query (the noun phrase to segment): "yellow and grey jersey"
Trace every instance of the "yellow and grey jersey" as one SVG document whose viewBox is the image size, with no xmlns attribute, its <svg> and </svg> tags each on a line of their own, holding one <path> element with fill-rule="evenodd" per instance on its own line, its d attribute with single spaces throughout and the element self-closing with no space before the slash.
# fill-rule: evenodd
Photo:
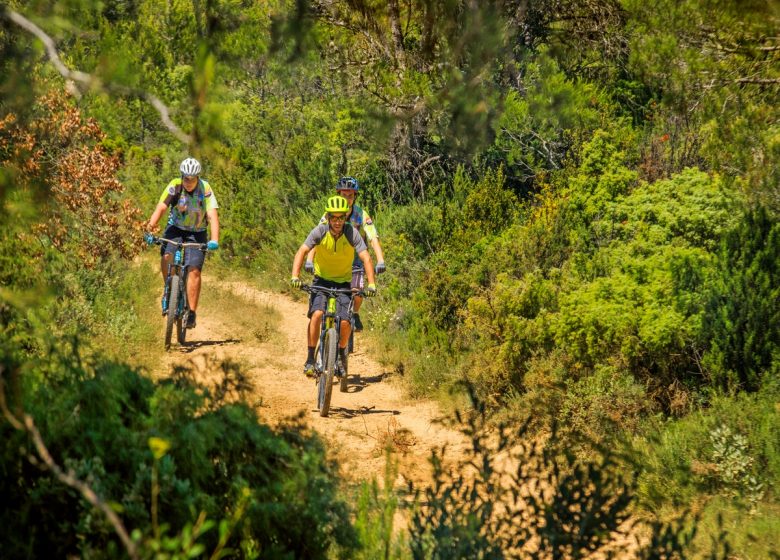
<svg viewBox="0 0 780 560">
<path fill-rule="evenodd" d="M 304 243 L 310 249 L 317 247 L 314 259 L 314 265 L 315 275 L 326 280 L 337 282 L 350 282 L 352 277 L 352 263 L 357 253 L 367 250 L 366 243 L 355 228 L 348 224 L 344 225 L 343 233 L 337 238 L 333 236 L 327 224 L 319 224 L 309 234 Z"/>
</svg>

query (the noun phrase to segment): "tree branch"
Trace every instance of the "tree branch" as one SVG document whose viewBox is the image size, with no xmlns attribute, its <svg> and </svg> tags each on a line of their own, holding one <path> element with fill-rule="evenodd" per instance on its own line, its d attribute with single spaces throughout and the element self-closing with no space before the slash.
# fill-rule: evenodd
<svg viewBox="0 0 780 560">
<path fill-rule="evenodd" d="M 780 84 L 780 78 L 776 78 L 772 79 L 768 78 L 740 78 L 736 80 L 736 83 L 759 84 L 769 85 L 774 84 Z"/>
<path fill-rule="evenodd" d="M 129 97 L 137 97 L 145 100 L 157 110 L 163 123 L 170 132 L 186 145 L 191 143 L 192 137 L 183 132 L 171 119 L 169 109 L 159 98 L 148 92 L 114 84 L 103 84 L 98 77 L 76 70 L 71 70 L 64 65 L 59 56 L 54 40 L 35 24 L 13 10 L 7 8 L 2 12 L 8 19 L 43 42 L 48 57 L 57 70 L 66 80 L 66 89 L 79 99 L 82 95 L 76 84 L 81 84 L 90 89 L 101 89 L 122 94 Z"/>
</svg>

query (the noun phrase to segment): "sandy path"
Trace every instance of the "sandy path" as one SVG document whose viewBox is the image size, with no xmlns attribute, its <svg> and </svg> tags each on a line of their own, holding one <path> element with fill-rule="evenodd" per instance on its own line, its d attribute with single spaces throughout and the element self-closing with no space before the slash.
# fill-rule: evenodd
<svg viewBox="0 0 780 560">
<path fill-rule="evenodd" d="M 343 476 L 354 482 L 376 476 L 381 479 L 385 468 L 384 446 L 390 439 L 399 459 L 399 483 L 408 478 L 419 483 L 430 479 L 429 457 L 432 448 L 448 444 L 448 458 L 457 458 L 466 443 L 460 434 L 439 424 L 440 411 L 435 402 L 407 398 L 399 384 L 362 348 L 360 334 L 356 336 L 356 352 L 349 357 L 350 385 L 348 393 L 342 393 L 334 386 L 330 415 L 326 418 L 320 417 L 315 405 L 315 383 L 302 375 L 306 344 L 307 308 L 305 302 L 296 302 L 283 295 L 260 291 L 242 282 L 221 282 L 220 287 L 261 306 L 276 310 L 281 316 L 277 331 L 266 337 L 241 332 L 226 314 L 212 311 L 205 290 L 196 328 L 188 333 L 188 346 L 182 349 L 175 347 L 168 353 L 164 369 L 169 372 L 172 365 L 190 361 L 203 370 L 209 360 L 231 359 L 240 363 L 255 386 L 255 399 L 261 419 L 272 425 L 302 411 L 312 427 L 322 435 L 341 464 Z M 204 278 L 204 285 L 214 282 L 214 278 Z M 360 374 L 357 383 L 352 374 Z"/>
</svg>

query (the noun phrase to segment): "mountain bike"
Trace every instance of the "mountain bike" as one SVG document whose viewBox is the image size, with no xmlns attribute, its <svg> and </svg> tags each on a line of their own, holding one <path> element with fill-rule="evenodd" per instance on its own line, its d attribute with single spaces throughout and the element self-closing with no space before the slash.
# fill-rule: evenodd
<svg viewBox="0 0 780 560">
<path fill-rule="evenodd" d="M 321 417 L 328 417 L 330 405 L 334 378 L 338 373 L 340 392 L 346 392 L 348 388 L 348 363 L 342 363 L 338 350 L 339 334 L 339 326 L 342 319 L 348 320 L 337 315 L 337 295 L 342 294 L 350 294 L 350 303 L 348 313 L 351 319 L 354 300 L 355 295 L 363 295 L 363 291 L 356 291 L 346 288 L 331 288 L 302 284 L 301 289 L 309 293 L 325 293 L 328 297 L 326 308 L 321 325 L 321 332 L 315 354 L 315 377 L 317 389 L 317 407 Z"/>
<path fill-rule="evenodd" d="M 175 250 L 172 261 L 168 265 L 162 302 L 162 312 L 166 319 L 164 343 L 166 351 L 170 348 L 174 327 L 176 331 L 178 343 L 182 346 L 186 339 L 187 321 L 190 310 L 187 298 L 187 278 L 189 267 L 184 264 L 187 249 L 202 250 L 204 254 L 208 254 L 207 244 L 171 240 L 160 237 L 153 237 L 152 243 L 163 246 L 169 242 L 175 246 Z"/>
</svg>

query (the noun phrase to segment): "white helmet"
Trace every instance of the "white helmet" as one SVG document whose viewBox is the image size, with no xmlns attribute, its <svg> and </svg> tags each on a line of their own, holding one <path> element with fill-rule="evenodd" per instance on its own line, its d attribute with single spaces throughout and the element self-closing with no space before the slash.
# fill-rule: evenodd
<svg viewBox="0 0 780 560">
<path fill-rule="evenodd" d="M 181 162 L 180 169 L 181 175 L 190 176 L 196 176 L 200 175 L 201 171 L 201 165 L 196 159 L 192 158 L 188 158 Z"/>
</svg>

